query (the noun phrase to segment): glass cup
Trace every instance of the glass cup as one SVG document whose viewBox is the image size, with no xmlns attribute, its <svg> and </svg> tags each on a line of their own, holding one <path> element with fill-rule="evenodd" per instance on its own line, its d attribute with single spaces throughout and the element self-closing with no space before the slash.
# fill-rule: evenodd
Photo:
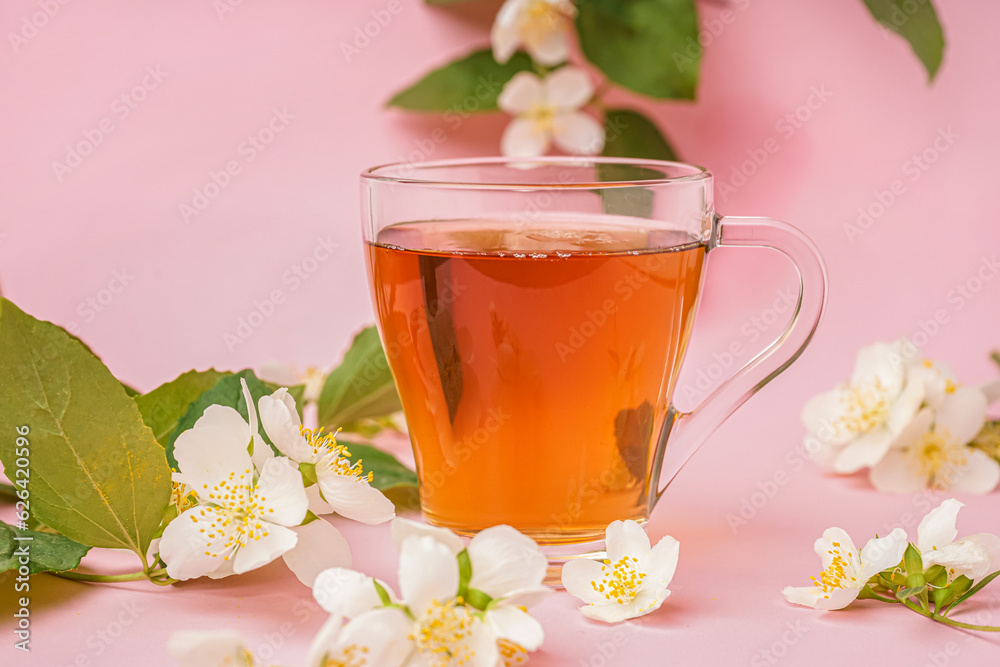
<svg viewBox="0 0 1000 667">
<path fill-rule="evenodd" d="M 797 229 L 774 219 L 719 217 L 713 207 L 713 175 L 704 169 L 683 163 L 609 158 L 544 158 L 530 159 L 491 158 L 385 165 L 362 173 L 363 222 L 369 278 L 380 334 L 404 409 L 420 481 L 420 498 L 426 521 L 468 536 L 495 524 L 508 524 L 537 540 L 555 564 L 568 558 L 600 556 L 605 528 L 613 521 L 631 519 L 644 525 L 663 490 L 703 441 L 741 404 L 801 355 L 820 321 L 826 298 L 826 269 L 814 245 Z M 671 403 L 702 286 L 706 254 L 721 246 L 764 247 L 781 251 L 799 271 L 799 296 L 790 322 L 779 338 L 736 372 L 691 412 L 679 413 Z"/>
</svg>

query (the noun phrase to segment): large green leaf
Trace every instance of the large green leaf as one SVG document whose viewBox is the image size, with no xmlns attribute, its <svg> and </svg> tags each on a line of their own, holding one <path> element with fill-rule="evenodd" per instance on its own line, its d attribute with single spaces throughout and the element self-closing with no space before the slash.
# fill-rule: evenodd
<svg viewBox="0 0 1000 667">
<path fill-rule="evenodd" d="M 906 40 L 927 71 L 929 80 L 933 80 L 937 73 L 942 62 L 945 42 L 942 28 L 931 0 L 863 0 L 876 20 L 887 29 L 898 34 Z"/>
<path fill-rule="evenodd" d="M 676 153 L 654 122 L 639 112 L 627 109 L 607 109 L 605 119 L 605 125 L 607 129 L 607 139 L 603 152 L 605 156 L 664 160 L 673 161 L 678 159 Z"/>
<path fill-rule="evenodd" d="M 65 571 L 77 568 L 81 560 L 91 548 L 61 535 L 16 528 L 0 521 L 0 571 L 18 569 L 26 559 L 30 574 L 49 571 Z"/>
<path fill-rule="evenodd" d="M 276 387 L 258 379 L 252 370 L 247 369 L 237 373 L 227 375 L 218 380 L 212 388 L 204 392 L 191 403 L 177 422 L 176 427 L 170 435 L 166 447 L 167 459 L 171 468 L 177 471 L 178 467 L 174 454 L 174 447 L 177 437 L 183 432 L 193 427 L 195 423 L 210 405 L 223 405 L 236 409 L 247 420 L 248 410 L 243 394 L 241 380 L 245 380 L 252 398 L 256 407 L 261 397 L 273 393 Z M 281 454 L 273 445 L 263 429 L 259 429 L 261 437 L 276 453 Z"/>
<path fill-rule="evenodd" d="M 395 487 L 404 486 L 415 487 L 419 484 L 416 473 L 402 464 L 393 456 L 373 446 L 364 444 L 339 441 L 346 446 L 353 461 L 361 460 L 364 473 L 373 473 L 372 486 L 383 491 Z"/>
<path fill-rule="evenodd" d="M 146 425 L 152 429 L 154 436 L 161 445 L 166 447 L 179 421 L 187 411 L 190 405 L 204 393 L 216 385 L 218 381 L 229 374 L 212 369 L 205 371 L 189 371 L 147 393 L 134 398 Z"/>
<path fill-rule="evenodd" d="M 0 456 L 9 477 L 13 475 L 17 458 L 29 459 L 30 511 L 35 518 L 71 539 L 90 546 L 129 549 L 143 557 L 167 506 L 171 489 L 170 472 L 164 454 L 133 401 L 107 368 L 91 353 L 58 326 L 32 318 L 6 299 L 0 299 L 0 429 Z M 25 447 L 12 436 L 18 428 L 27 434 L 29 456 L 19 456 Z"/>
<path fill-rule="evenodd" d="M 606 74 L 611 81 L 639 93 L 662 99 L 694 99 L 698 80 L 701 52 L 698 40 L 698 19 L 693 0 L 583 0 L 578 4 L 577 25 L 581 47 L 586 57 Z"/>
<path fill-rule="evenodd" d="M 472 112 L 497 110 L 497 99 L 504 85 L 518 72 L 532 69 L 531 59 L 522 52 L 516 53 L 506 64 L 499 64 L 493 59 L 492 50 L 484 49 L 473 53 L 431 72 L 416 83 L 395 95 L 386 105 L 418 111 L 451 111 L 465 115 Z"/>
<path fill-rule="evenodd" d="M 318 424 L 332 430 L 340 425 L 367 418 L 380 417 L 401 410 L 401 405 L 376 328 L 371 326 L 358 333 L 340 365 L 329 374 L 323 387 L 318 404 Z"/>
</svg>

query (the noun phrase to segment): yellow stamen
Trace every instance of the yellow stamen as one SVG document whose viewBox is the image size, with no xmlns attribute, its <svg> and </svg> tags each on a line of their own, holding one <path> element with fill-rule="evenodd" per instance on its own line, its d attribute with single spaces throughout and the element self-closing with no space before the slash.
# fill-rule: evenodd
<svg viewBox="0 0 1000 667">
<path fill-rule="evenodd" d="M 641 589 L 642 582 L 647 577 L 646 573 L 636 570 L 637 559 L 624 556 L 612 565 L 608 559 L 604 561 L 606 566 L 611 565 L 610 571 L 602 567 L 603 576 L 600 582 L 592 579 L 591 586 L 597 592 L 604 595 L 605 599 L 613 601 L 619 604 L 627 604 L 636 598 Z"/>
</svg>

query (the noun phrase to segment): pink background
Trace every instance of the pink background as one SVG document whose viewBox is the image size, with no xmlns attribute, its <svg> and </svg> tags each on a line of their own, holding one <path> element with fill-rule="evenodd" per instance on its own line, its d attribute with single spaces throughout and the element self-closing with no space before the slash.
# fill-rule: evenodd
<svg viewBox="0 0 1000 667">
<path fill-rule="evenodd" d="M 411 0 L 365 47 L 348 59 L 342 49 L 388 0 L 237 2 L 221 16 L 211 0 L 68 2 L 23 44 L 9 41 L 46 2 L 7 0 L 0 7 L 0 277 L 3 293 L 27 311 L 76 330 L 122 379 L 146 390 L 192 367 L 243 368 L 271 361 L 326 366 L 335 363 L 353 332 L 372 320 L 360 249 L 356 174 L 366 166 L 399 159 L 495 154 L 504 116 L 471 116 L 455 131 L 439 117 L 383 110 L 384 100 L 431 68 L 485 44 L 496 1 L 442 10 Z M 736 192 L 716 191 L 722 213 L 769 214 L 796 223 L 816 241 L 828 261 L 831 289 L 826 321 L 803 359 L 724 425 L 669 490 L 649 529 L 654 539 L 669 532 L 682 542 L 682 554 L 670 601 L 654 615 L 615 628 L 586 622 L 567 595 L 556 595 L 538 610 L 549 639 L 533 665 L 692 664 L 839 664 L 887 657 L 894 664 L 984 664 L 1000 655 L 998 641 L 936 626 L 904 611 L 867 605 L 828 615 L 785 604 L 779 588 L 806 581 L 819 567 L 810 545 L 826 526 L 841 525 L 860 541 L 920 515 L 938 498 L 879 496 L 863 478 L 831 479 L 801 459 L 799 410 L 807 397 L 847 377 L 859 346 L 927 329 L 926 355 L 951 362 L 961 380 L 976 384 L 996 375 L 985 354 L 1000 343 L 1000 279 L 982 263 L 1000 249 L 996 196 L 1000 59 L 994 43 L 1000 7 L 994 2 L 937 3 L 950 48 L 933 87 L 906 45 L 874 24 L 859 0 L 730 2 L 735 20 L 721 24 L 719 4 L 701 4 L 707 40 L 698 102 L 660 104 L 616 96 L 656 115 L 685 159 L 709 167 Z M 33 653 L 15 656 L 8 632 L 0 645 L 2 662 L 60 667 L 80 658 L 96 665 L 173 664 L 163 648 L 172 629 L 227 626 L 262 644 L 268 632 L 284 633 L 273 661 L 296 663 L 322 618 L 306 604 L 310 596 L 279 565 L 235 581 L 188 584 L 167 592 L 133 584 L 117 593 L 39 576 L 33 583 Z M 721 250 L 715 254 L 682 389 L 714 364 L 711 354 L 735 341 L 762 346 L 777 324 L 756 342 L 750 332 L 791 275 L 766 252 Z M 385 527 L 345 526 L 361 568 L 393 582 L 395 556 Z M 999 531 L 997 495 L 964 498 L 961 532 Z M 241 169 L 199 215 L 186 222 L 179 209 L 233 159 Z M 277 289 L 282 301 L 244 343 L 227 345 L 225 336 Z M 276 110 L 290 117 L 253 161 L 241 144 L 272 122 Z M 101 140 L 71 172 L 57 175 L 52 167 L 89 134 Z M 779 149 L 742 184 L 733 172 L 772 137 Z M 96 637 L 111 630 L 128 602 L 137 603 L 134 618 L 109 645 Z M 1000 624 L 1000 591 L 988 591 L 979 610 Z M 848 238 L 860 207 L 872 211 L 875 221 L 862 235 Z M 896 199 L 879 212 L 879 201 L 898 179 Z M 969 281 L 981 290 L 967 300 L 954 290 Z M 914 172 L 912 156 L 925 153 L 934 163 Z M 792 133 L 782 119 L 797 112 L 805 119 Z M 8 618 L 11 579 L 5 579 L 3 617 Z M 446 131 L 443 144 L 428 139 L 439 126 Z M 144 99 L 123 107 L 122 94 Z M 746 525 L 730 525 L 742 509 Z"/>
</svg>

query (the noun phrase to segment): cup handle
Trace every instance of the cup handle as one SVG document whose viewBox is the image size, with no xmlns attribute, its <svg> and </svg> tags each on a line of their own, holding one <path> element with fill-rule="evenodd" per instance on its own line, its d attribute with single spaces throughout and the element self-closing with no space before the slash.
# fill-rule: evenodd
<svg viewBox="0 0 1000 667">
<path fill-rule="evenodd" d="M 799 230 L 788 224 L 771 218 L 715 216 L 707 250 L 719 247 L 747 247 L 770 248 L 783 254 L 795 265 L 799 278 L 799 295 L 791 320 L 778 338 L 738 370 L 689 413 L 678 413 L 671 404 L 658 442 L 652 470 L 651 489 L 656 489 L 655 496 L 651 496 L 650 510 L 679 471 L 694 453 L 734 411 L 765 385 L 790 366 L 803 352 L 812 338 L 821 320 L 827 296 L 827 272 L 822 258 L 813 242 Z M 666 440 L 676 428 L 680 430 L 670 444 L 670 463 L 665 465 Z"/>
</svg>

